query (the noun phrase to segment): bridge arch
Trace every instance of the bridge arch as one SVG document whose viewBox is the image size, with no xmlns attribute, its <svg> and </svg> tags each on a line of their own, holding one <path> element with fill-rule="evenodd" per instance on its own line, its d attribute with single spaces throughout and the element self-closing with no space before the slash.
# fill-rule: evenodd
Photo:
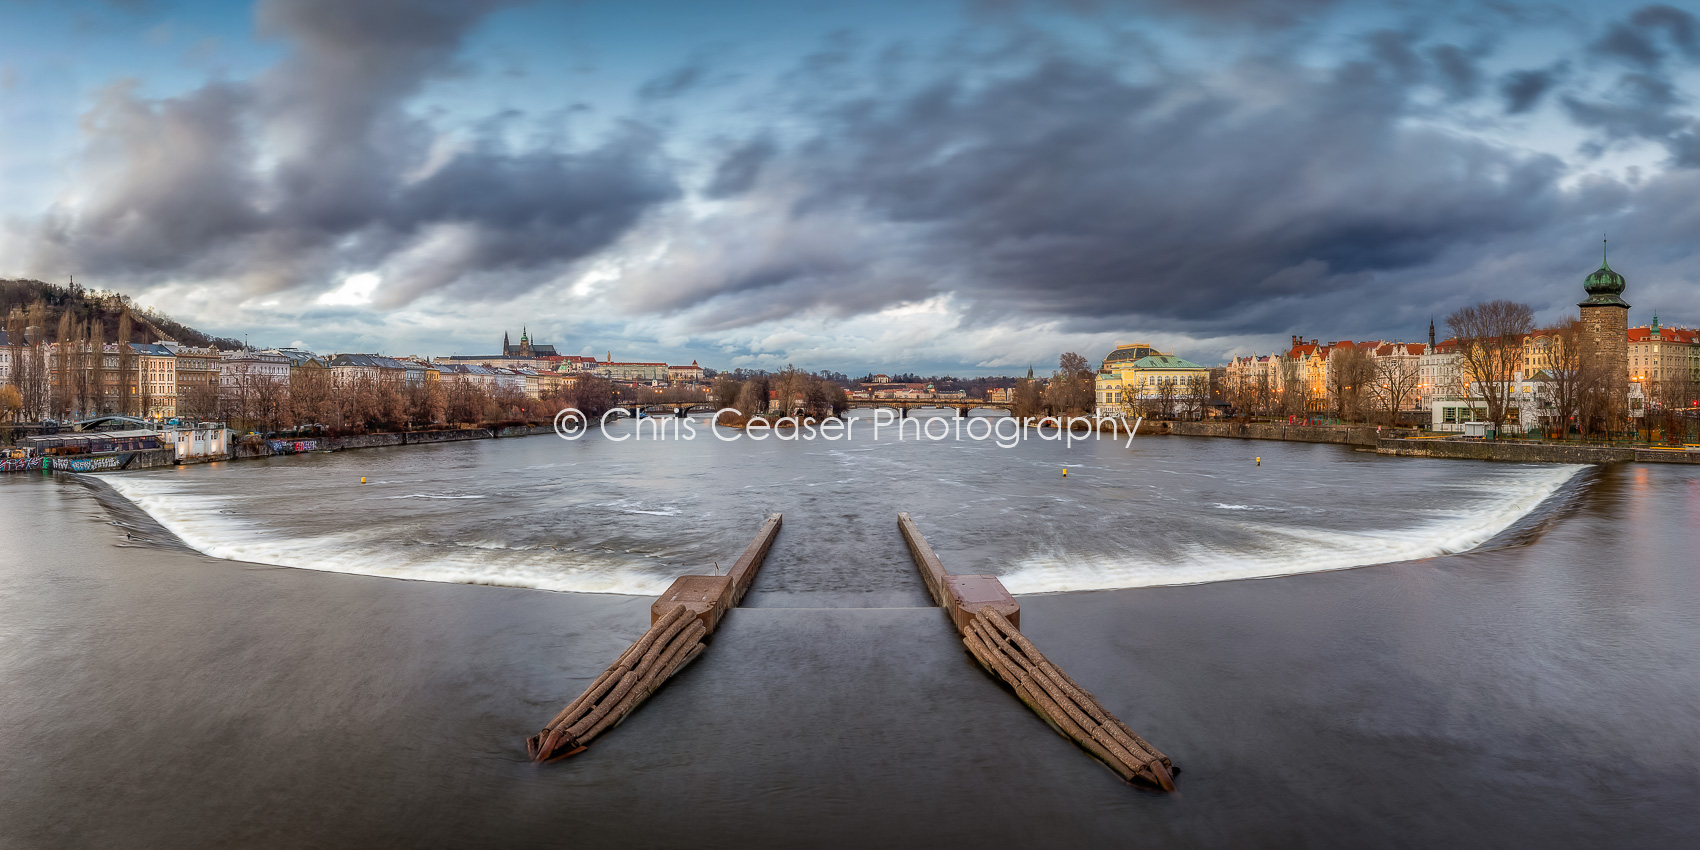
<svg viewBox="0 0 1700 850">
<path fill-rule="evenodd" d="M 125 430 L 147 429 L 151 427 L 146 420 L 136 417 L 118 414 L 111 414 L 98 416 L 73 423 L 73 430 L 80 432 L 94 429 L 101 426 L 105 423 L 112 423 L 123 426 Z"/>
</svg>

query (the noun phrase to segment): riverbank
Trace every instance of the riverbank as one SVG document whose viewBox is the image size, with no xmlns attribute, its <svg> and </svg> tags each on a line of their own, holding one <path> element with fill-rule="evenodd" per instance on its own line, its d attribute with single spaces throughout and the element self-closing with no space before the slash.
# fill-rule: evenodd
<svg viewBox="0 0 1700 850">
<path fill-rule="evenodd" d="M 227 454 L 179 458 L 172 447 L 88 456 L 54 457 L 51 469 L 57 472 L 94 473 L 128 471 L 237 460 L 250 460 L 285 455 L 403 446 L 432 445 L 455 442 L 553 434 L 552 426 L 511 426 L 497 429 L 449 429 L 426 431 L 396 432 L 315 438 L 255 439 L 246 442 L 236 441 Z M 44 458 L 34 457 L 0 461 L 0 472 L 42 471 Z"/>
<path fill-rule="evenodd" d="M 1689 451 L 1679 447 L 1662 448 L 1468 439 L 1460 437 L 1420 436 L 1412 429 L 1382 429 L 1375 426 L 1318 426 L 1228 422 L 1172 422 L 1170 433 L 1177 435 L 1349 445 L 1372 448 L 1379 454 L 1404 457 L 1446 458 L 1526 463 L 1602 464 L 1635 462 L 1654 463 L 1700 464 L 1700 450 Z"/>
<path fill-rule="evenodd" d="M 1188 768 L 1179 795 L 1138 793 L 1070 746 L 975 667 L 937 608 L 917 607 L 823 608 L 791 592 L 796 607 L 769 607 L 808 570 L 873 575 L 903 547 L 896 539 L 819 549 L 862 525 L 787 524 L 754 588 L 705 655 L 608 739 L 567 763 L 529 765 L 519 742 L 647 626 L 650 597 L 559 593 L 334 574 L 211 559 L 164 544 L 136 546 L 82 486 L 34 475 L 0 479 L 0 513 L 30 531 L 0 549 L 0 747 L 0 843 L 22 847 L 383 847 L 599 845 L 674 846 L 684 835 L 700 846 L 1124 846 L 1129 834 L 1170 846 L 1416 846 L 1671 847 L 1685 843 L 1700 794 L 1700 624 L 1689 526 L 1700 470 L 1624 465 L 1604 469 L 1575 506 L 1512 546 L 1444 558 L 1266 580 L 1022 597 L 1024 631 L 1097 697 Z M 939 549 L 947 564 L 973 565 L 960 543 Z M 1005 551 L 1013 541 L 981 531 L 973 540 Z M 919 584 L 902 561 L 890 575 Z"/>
</svg>

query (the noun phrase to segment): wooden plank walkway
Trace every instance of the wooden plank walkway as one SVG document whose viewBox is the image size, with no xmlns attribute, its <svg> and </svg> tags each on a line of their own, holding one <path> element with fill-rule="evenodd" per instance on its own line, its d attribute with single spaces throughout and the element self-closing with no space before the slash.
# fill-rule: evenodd
<svg viewBox="0 0 1700 850">
<path fill-rule="evenodd" d="M 1092 695 L 1050 661 L 1019 631 L 1020 605 L 995 576 L 949 574 L 908 513 L 898 513 L 898 525 L 915 562 L 936 602 L 943 608 L 959 632 L 968 651 L 985 670 L 1011 688 L 1022 701 L 1060 734 L 1069 738 L 1129 782 L 1167 791 L 1174 791 L 1173 776 L 1180 772 L 1173 762 L 1108 711 Z"/>
<path fill-rule="evenodd" d="M 651 607 L 651 627 L 587 688 L 525 744 L 533 761 L 553 761 L 585 751 L 592 739 L 619 724 L 672 676 L 697 657 L 707 647 L 703 640 L 714 631 L 729 610 L 742 600 L 781 528 L 782 514 L 770 514 L 753 540 L 725 576 L 680 576 Z"/>
</svg>

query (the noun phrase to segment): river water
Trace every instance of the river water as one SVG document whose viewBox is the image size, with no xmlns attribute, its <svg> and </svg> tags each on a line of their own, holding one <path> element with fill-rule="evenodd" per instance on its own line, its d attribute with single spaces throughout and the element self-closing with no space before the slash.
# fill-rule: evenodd
<svg viewBox="0 0 1700 850">
<path fill-rule="evenodd" d="M 1700 467 L 1568 467 L 1375 457 L 1346 447 L 1175 437 L 1093 442 L 876 439 L 859 424 L 851 441 L 623 440 L 627 422 L 572 442 L 540 437 L 300 456 L 85 478 L 0 477 L 0 847 L 957 846 L 1673 847 L 1691 843 L 1700 802 Z M 951 571 L 997 573 L 1022 596 L 1024 631 L 1075 678 L 1185 769 L 1173 796 L 1134 791 L 1052 731 L 973 665 L 922 588 L 894 526 L 898 510 L 915 515 Z M 774 510 L 786 524 L 744 607 L 729 615 L 707 653 L 586 754 L 543 768 L 525 762 L 522 742 L 645 628 L 650 597 L 676 575 L 727 565 Z"/>
<path fill-rule="evenodd" d="M 899 510 L 915 516 L 955 572 L 997 574 L 1015 594 L 1197 583 L 1345 568 L 1468 551 L 1516 527 L 1585 470 L 1585 466 L 1466 464 L 1314 449 L 1277 452 L 1260 443 L 1136 438 L 1132 441 L 1033 431 L 1023 440 L 987 438 L 993 419 L 928 419 L 938 440 L 917 438 L 919 428 L 858 420 L 841 440 L 767 438 L 663 419 L 664 437 L 627 419 L 576 441 L 523 439 L 411 448 L 406 452 L 354 452 L 111 476 L 104 479 L 193 548 L 218 558 L 401 578 L 586 592 L 658 595 L 678 574 L 706 571 L 735 555 L 766 514 L 779 511 L 802 544 L 777 555 L 763 572 L 763 589 L 805 606 L 904 604 L 917 582 L 892 529 Z"/>
</svg>

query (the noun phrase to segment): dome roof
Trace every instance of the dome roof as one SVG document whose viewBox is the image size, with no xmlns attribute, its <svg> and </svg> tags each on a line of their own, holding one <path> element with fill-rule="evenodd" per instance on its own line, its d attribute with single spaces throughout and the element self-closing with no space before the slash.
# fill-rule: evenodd
<svg viewBox="0 0 1700 850">
<path fill-rule="evenodd" d="M 1626 308 L 1630 306 L 1619 297 L 1626 287 L 1626 280 L 1621 274 L 1610 268 L 1603 251 L 1602 256 L 1602 266 L 1585 278 L 1584 288 L 1589 297 L 1577 306 L 1583 307 L 1596 306 L 1617 306 Z"/>
<path fill-rule="evenodd" d="M 1586 278 L 1584 288 L 1590 295 L 1605 294 L 1621 294 L 1625 286 L 1625 280 L 1622 275 L 1606 266 L 1602 266 Z"/>
<path fill-rule="evenodd" d="M 1155 352 L 1151 347 L 1143 345 L 1131 345 L 1118 348 L 1103 359 L 1105 364 L 1121 361 L 1136 361 Z"/>
</svg>

